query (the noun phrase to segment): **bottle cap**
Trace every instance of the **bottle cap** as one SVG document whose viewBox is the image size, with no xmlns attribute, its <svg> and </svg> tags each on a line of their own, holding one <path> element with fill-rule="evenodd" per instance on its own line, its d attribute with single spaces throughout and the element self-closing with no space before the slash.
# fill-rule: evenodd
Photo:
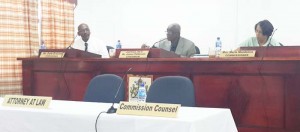
<svg viewBox="0 0 300 132">
<path fill-rule="evenodd" d="M 144 87 L 144 83 L 143 82 L 139 84 L 141 85 L 139 86 Z"/>
</svg>

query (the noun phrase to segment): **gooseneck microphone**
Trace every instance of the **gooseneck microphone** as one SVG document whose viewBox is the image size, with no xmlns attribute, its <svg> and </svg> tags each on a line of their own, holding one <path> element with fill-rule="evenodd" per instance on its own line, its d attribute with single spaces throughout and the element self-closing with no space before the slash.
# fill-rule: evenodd
<svg viewBox="0 0 300 132">
<path fill-rule="evenodd" d="M 122 80 L 118 87 L 118 88 L 113 100 L 112 106 L 108 109 L 106 113 L 116 113 L 116 110 L 118 109 L 114 108 L 114 104 L 115 102 L 121 87 L 124 81 L 124 79 L 125 77 L 132 68 L 129 68 L 125 73 L 122 78 Z"/>
<path fill-rule="evenodd" d="M 270 37 L 269 43 L 268 43 L 266 47 L 265 46 L 262 52 L 262 56 L 260 61 L 259 62 L 258 69 L 258 73 L 261 78 L 262 78 L 263 86 L 262 88 L 261 86 L 261 95 L 263 98 L 262 102 L 264 105 L 263 104 L 264 108 L 263 106 L 264 111 L 264 115 L 267 115 L 266 111 L 266 107 L 265 107 L 267 103 L 266 102 L 266 97 L 268 96 L 264 96 L 263 92 L 266 90 L 263 88 L 266 88 L 266 81 L 264 77 L 264 76 L 261 71 L 264 63 L 263 62 L 265 55 L 266 57 L 268 47 L 271 46 L 275 46 L 271 44 L 271 41 L 276 30 L 277 32 L 277 29 L 275 29 L 272 33 Z M 268 116 L 266 116 L 267 124 L 269 124 L 269 120 Z"/>
<path fill-rule="evenodd" d="M 281 43 L 279 43 L 280 46 L 285 46 Z"/>
<path fill-rule="evenodd" d="M 268 42 L 267 47 L 271 46 L 275 46 L 271 44 L 271 41 L 276 30 L 277 32 L 277 30 L 276 28 L 272 33 L 270 37 L 269 44 Z"/>
<path fill-rule="evenodd" d="M 167 39 L 168 38 L 163 38 L 165 39 L 162 39 L 154 43 L 150 48 L 158 48 L 154 45 L 161 42 Z"/>
<path fill-rule="evenodd" d="M 74 44 L 74 42 L 76 39 L 78 35 L 77 33 L 76 35 L 69 45 L 66 49 L 71 49 L 73 44 Z"/>
<path fill-rule="evenodd" d="M 62 76 L 62 78 L 66 86 L 66 91 L 67 89 L 66 96 L 65 95 L 66 99 L 69 99 L 70 95 L 70 89 L 67 82 L 65 75 L 66 68 L 67 64 L 67 60 L 65 63 L 65 65 L 63 65 L 64 58 L 63 56 L 60 60 L 60 72 Z M 67 50 L 73 47 L 71 47 L 78 35 L 76 33 L 76 35 L 73 39 L 70 44 L 65 50 L 65 52 L 69 51 Z M 59 86 L 60 88 L 60 85 Z"/>
<path fill-rule="evenodd" d="M 262 76 L 261 71 L 261 69 L 263 65 L 263 61 L 265 56 L 266 56 L 267 50 L 269 46 L 273 46 L 271 43 L 271 41 L 275 32 L 276 31 L 278 30 L 276 28 L 272 33 L 270 37 L 269 43 L 268 43 L 266 47 L 265 46 L 262 52 L 262 56 L 261 59 L 259 63 L 260 63 L 258 69 L 259 74 Z"/>
</svg>

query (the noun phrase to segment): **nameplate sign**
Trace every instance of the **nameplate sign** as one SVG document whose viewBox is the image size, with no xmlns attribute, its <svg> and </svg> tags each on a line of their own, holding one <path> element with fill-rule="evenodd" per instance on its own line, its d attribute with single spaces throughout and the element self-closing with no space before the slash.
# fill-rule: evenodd
<svg viewBox="0 0 300 132">
<path fill-rule="evenodd" d="M 119 58 L 147 58 L 149 51 L 150 50 L 132 50 L 128 51 L 120 51 Z"/>
<path fill-rule="evenodd" d="M 177 114 L 181 106 L 180 104 L 172 104 L 154 103 L 147 103 L 129 102 L 120 102 L 117 110 L 117 114 L 124 115 L 130 115 L 149 116 L 156 116 L 161 117 L 176 118 L 177 116 Z"/>
<path fill-rule="evenodd" d="M 221 52 L 219 57 L 255 57 L 255 52 L 257 51 L 253 50 L 243 50 L 239 51 L 223 51 Z"/>
<path fill-rule="evenodd" d="M 63 58 L 65 54 L 65 52 L 41 52 L 40 57 L 41 58 Z"/>
<path fill-rule="evenodd" d="M 5 95 L 3 104 L 1 105 L 5 106 L 22 107 L 38 108 L 47 109 L 49 106 L 50 102 L 52 99 L 52 97 L 47 97 L 35 96 L 31 96 L 13 95 Z"/>
</svg>

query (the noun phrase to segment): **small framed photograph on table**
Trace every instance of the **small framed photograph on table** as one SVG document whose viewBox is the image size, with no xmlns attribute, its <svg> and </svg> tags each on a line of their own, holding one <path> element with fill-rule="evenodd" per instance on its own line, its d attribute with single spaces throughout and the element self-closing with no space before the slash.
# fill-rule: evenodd
<svg viewBox="0 0 300 132">
<path fill-rule="evenodd" d="M 131 102 L 136 102 L 138 101 L 137 94 L 138 96 L 138 91 L 141 83 L 143 83 L 148 93 L 148 91 L 152 83 L 153 79 L 153 75 L 138 75 L 128 74 L 127 76 L 127 80 L 126 91 L 125 89 L 126 94 L 125 96 L 128 101 Z"/>
</svg>

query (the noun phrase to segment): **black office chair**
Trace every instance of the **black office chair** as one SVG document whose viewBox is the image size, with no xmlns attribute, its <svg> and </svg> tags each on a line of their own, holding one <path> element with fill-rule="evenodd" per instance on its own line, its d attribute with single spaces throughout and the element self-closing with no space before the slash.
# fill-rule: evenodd
<svg viewBox="0 0 300 132">
<path fill-rule="evenodd" d="M 191 106 L 191 107 L 195 106 L 195 98 L 194 87 L 192 82 L 189 78 L 181 76 L 165 76 L 163 77 L 157 78 L 157 79 L 153 81 L 147 94 L 147 97 L 146 102 L 165 103 L 177 104 L 181 104 L 183 106 Z"/>
<path fill-rule="evenodd" d="M 111 46 L 106 46 L 108 52 L 108 54 L 110 49 L 115 49 Z"/>
<path fill-rule="evenodd" d="M 116 75 L 112 74 L 103 74 L 95 77 L 91 80 L 89 84 L 84 97 L 84 101 L 91 102 L 96 102 L 113 103 L 114 101 L 115 94 L 116 94 L 119 87 L 120 86 L 120 89 L 116 99 L 115 98 L 115 103 L 119 103 L 120 101 L 124 101 L 125 95 L 124 81 L 122 84 L 123 79 L 120 77 Z"/>
<path fill-rule="evenodd" d="M 200 54 L 200 49 L 196 46 L 195 45 L 196 54 Z"/>
</svg>

